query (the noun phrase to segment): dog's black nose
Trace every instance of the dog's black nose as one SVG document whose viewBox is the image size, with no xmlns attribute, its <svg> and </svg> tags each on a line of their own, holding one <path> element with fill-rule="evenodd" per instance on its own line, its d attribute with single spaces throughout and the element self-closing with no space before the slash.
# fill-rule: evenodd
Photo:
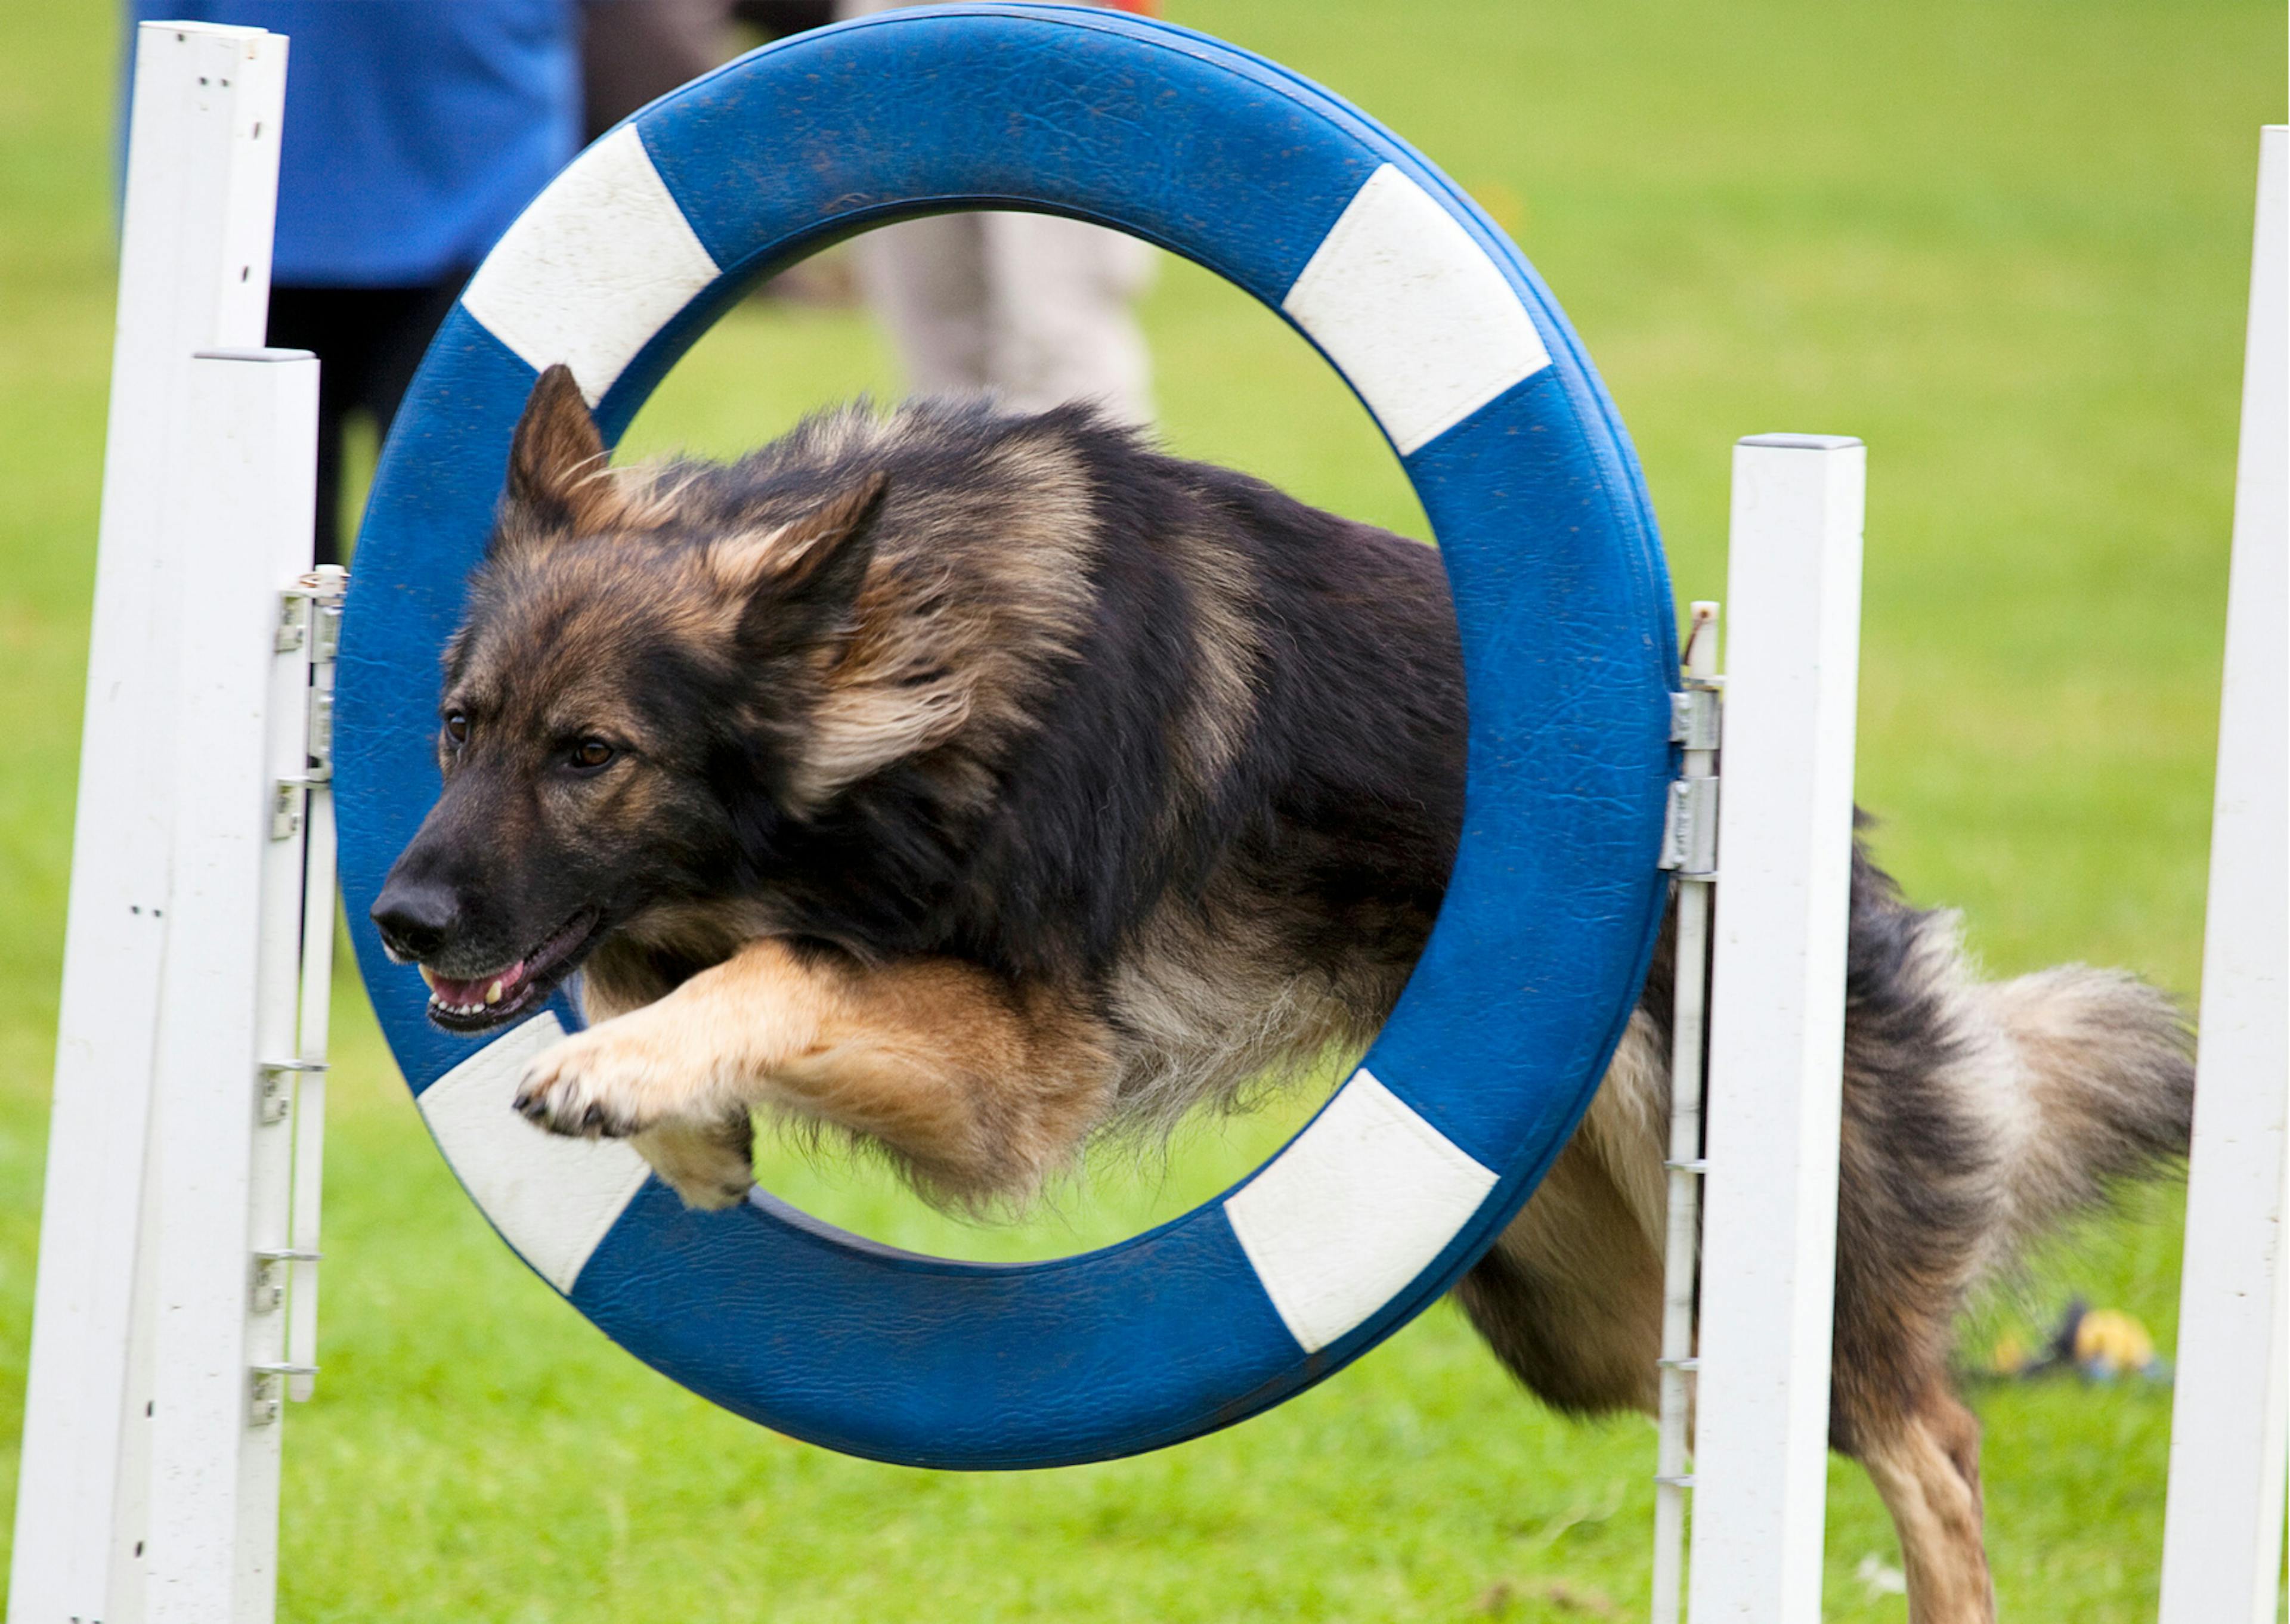
<svg viewBox="0 0 2290 1624">
<path fill-rule="evenodd" d="M 369 911 L 388 951 L 401 962 L 430 958 L 447 943 L 460 924 L 459 900 L 452 887 L 436 881 L 392 876 Z"/>
</svg>

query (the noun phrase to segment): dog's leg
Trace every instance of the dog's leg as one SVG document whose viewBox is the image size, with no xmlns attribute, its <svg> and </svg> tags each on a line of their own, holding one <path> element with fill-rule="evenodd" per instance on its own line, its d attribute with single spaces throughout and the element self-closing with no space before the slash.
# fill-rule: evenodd
<svg viewBox="0 0 2290 1624">
<path fill-rule="evenodd" d="M 632 1135 L 629 1142 L 690 1208 L 712 1211 L 731 1207 L 744 1200 L 753 1184 L 752 1148 L 753 1124 L 745 1108 L 713 1125 L 665 1124 Z"/>
<path fill-rule="evenodd" d="M 916 961 L 874 970 L 765 939 L 689 980 L 659 1001 L 600 1023 L 537 1056 L 519 1087 L 518 1109 L 559 1134 L 624 1136 L 669 1153 L 653 1164 L 693 1204 L 722 1204 L 733 1173 L 723 1153 L 728 1124 L 759 1105 L 826 1122 L 882 1142 L 928 1193 L 961 1201 L 1026 1195 L 1076 1149 L 1109 1106 L 1113 1070 L 1109 1035 L 1092 1015 L 1046 990 L 1012 988 L 973 966 L 950 960 Z M 718 1149 L 691 1180 L 685 1155 L 711 1134 Z"/>
<path fill-rule="evenodd" d="M 1862 1437 L 1857 1452 L 1891 1514 L 1902 1543 L 1910 1624 L 1992 1624 L 1995 1615 L 1992 1583 L 1984 1550 L 1978 1462 L 1980 1428 L 1976 1419 L 1944 1386 L 1935 1386 L 1910 1412 L 1885 1417 L 1881 1431 Z"/>
</svg>

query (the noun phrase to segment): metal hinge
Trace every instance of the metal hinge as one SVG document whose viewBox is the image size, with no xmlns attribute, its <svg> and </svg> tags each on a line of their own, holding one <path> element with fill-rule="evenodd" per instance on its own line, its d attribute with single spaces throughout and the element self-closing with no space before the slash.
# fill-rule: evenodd
<svg viewBox="0 0 2290 1624">
<path fill-rule="evenodd" d="M 327 663 L 338 656 L 341 605 L 347 586 L 348 572 L 338 566 L 322 565 L 305 574 L 282 593 L 280 619 L 274 640 L 274 651 L 284 654 L 309 645 L 312 663 Z"/>
<path fill-rule="evenodd" d="M 306 752 L 310 777 L 320 781 L 331 781 L 334 704 L 334 695 L 332 688 L 314 688 L 310 693 L 306 740 Z"/>
<path fill-rule="evenodd" d="M 311 658 L 314 664 L 330 663 L 338 658 L 342 608 L 348 579 L 348 572 L 338 565 L 320 565 L 302 579 L 310 594 L 315 613 Z"/>
<path fill-rule="evenodd" d="M 1723 713 L 1718 678 L 1705 683 L 1697 682 L 1671 694 L 1670 741 L 1691 750 L 1715 750 L 1720 748 Z"/>
<path fill-rule="evenodd" d="M 1716 877 L 1717 829 L 1719 779 L 1713 776 L 1682 779 L 1671 782 L 1659 867 L 1678 871 L 1683 877 L 1708 880 Z"/>
<path fill-rule="evenodd" d="M 310 663 L 316 667 L 337 660 L 342 603 L 348 582 L 348 572 L 327 564 L 307 573 L 282 593 L 280 617 L 274 636 L 274 651 L 284 654 L 308 646 Z M 304 805 L 301 791 L 331 784 L 334 697 L 330 684 L 320 682 L 310 688 L 305 730 L 306 771 L 274 780 L 269 833 L 274 842 L 293 838 L 303 827 Z"/>
</svg>

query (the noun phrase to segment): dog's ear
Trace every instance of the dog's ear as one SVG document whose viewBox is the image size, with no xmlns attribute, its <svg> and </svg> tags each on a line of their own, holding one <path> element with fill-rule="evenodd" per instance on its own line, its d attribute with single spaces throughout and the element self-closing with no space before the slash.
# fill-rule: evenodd
<svg viewBox="0 0 2290 1624">
<path fill-rule="evenodd" d="M 658 505 L 645 500 L 653 493 L 650 468 L 614 469 L 589 406 L 570 368 L 560 362 L 543 371 L 531 393 L 514 433 L 508 467 L 504 520 L 497 533 L 497 544 L 651 528 L 661 519 Z"/>
<path fill-rule="evenodd" d="M 605 470 L 607 451 L 571 369 L 560 362 L 543 371 L 530 394 L 513 436 L 506 486 L 508 500 L 541 524 L 577 528 L 582 492 L 601 483 L 594 477 Z"/>
<path fill-rule="evenodd" d="M 707 566 L 720 591 L 741 604 L 738 633 L 744 643 L 763 647 L 816 639 L 845 618 L 856 598 L 874 555 L 872 529 L 888 490 L 888 476 L 877 470 L 858 478 L 797 519 L 770 530 L 719 538 L 708 547 Z"/>
</svg>

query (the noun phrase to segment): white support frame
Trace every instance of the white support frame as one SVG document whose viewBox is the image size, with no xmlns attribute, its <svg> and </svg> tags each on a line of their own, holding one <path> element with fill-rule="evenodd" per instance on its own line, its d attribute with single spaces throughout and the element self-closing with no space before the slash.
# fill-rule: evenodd
<svg viewBox="0 0 2290 1624">
<path fill-rule="evenodd" d="M 1771 434 L 1742 440 L 1735 448 L 1729 555 L 1725 715 L 1712 976 L 1688 1618 L 1695 1624 L 1819 1624 L 1821 1598 L 1866 452 L 1857 439 Z"/>
<path fill-rule="evenodd" d="M 2290 1292 L 2285 1279 L 2286 1124 L 2290 1124 L 2290 131 L 2277 125 L 2262 132 L 2238 472 L 2202 990 L 2199 1057 L 2190 1175 L 2160 1608 L 2161 1624 L 2270 1624 L 2278 1618 L 2285 1510 L 2286 1381 L 2290 1381 Z"/>
<path fill-rule="evenodd" d="M 316 1221 L 315 1161 L 303 1180 L 309 1216 L 289 1208 L 297 1141 L 316 1137 L 316 1122 L 265 1124 L 262 1078 L 298 1079 L 323 1054 L 324 1022 L 301 1029 L 310 638 L 282 630 L 283 596 L 308 572 L 316 423 L 316 361 L 304 353 L 262 351 L 287 41 L 261 29 L 156 22 L 138 29 L 123 224 L 118 313 L 56 1074 L 8 1609 L 11 1624 L 125 1624 L 174 1620 L 267 1624 L 274 1611 L 279 1431 L 253 1403 L 254 1367 L 289 1359 L 284 1263 L 260 1270 L 257 1252 L 288 1252 Z M 332 943 L 331 849 L 311 866 L 321 958 Z M 292 1353 L 307 1361 L 310 1338 L 296 1316 Z"/>
<path fill-rule="evenodd" d="M 1673 1121 L 1672 1202 L 1704 1175 L 1695 1405 L 1699 1448 L 1691 1476 L 1678 1469 L 1676 1334 L 1666 1334 L 1653 1618 L 1666 1624 L 1677 1610 L 1675 1543 L 1685 1486 L 1693 1488 L 1690 1619 L 1816 1624 L 1820 1611 L 1854 734 L 1865 452 L 1855 441 L 1770 435 L 1740 442 L 1735 456 L 1718 926 L 1710 1011 L 1706 1163 L 1692 1156 L 1695 1089 L 1681 1076 Z M 2290 129 L 2270 125 L 2262 140 L 2206 928 L 2198 1066 L 2160 1606 L 2160 1624 L 2272 1624 L 2278 1619 L 2290 1443 L 2290 1277 L 2283 1241 L 2290 1202 Z M 1671 1306 L 1684 1300 L 1673 1235 Z M 1679 1020 L 1696 1001 L 1680 987 Z"/>
<path fill-rule="evenodd" d="M 191 458 L 183 469 L 185 553 L 200 563 L 184 580 L 180 611 L 198 631 L 196 657 L 183 660 L 178 695 L 170 936 L 153 1090 L 159 1236 L 144 1616 L 150 1620 L 229 1620 L 267 1624 L 273 1612 L 280 1456 L 277 1397 L 286 1355 L 284 1302 L 260 1276 L 258 1259 L 288 1251 L 303 886 L 300 788 L 307 764 L 308 638 L 281 638 L 283 588 L 308 571 L 314 491 L 318 363 L 308 352 L 252 349 L 202 354 L 193 365 Z"/>
<path fill-rule="evenodd" d="M 336 908 L 336 835 L 331 772 L 336 656 L 347 571 L 325 564 L 305 577 L 309 677 L 306 756 L 313 780 L 303 794 L 305 866 L 302 878 L 300 1009 L 294 1051 L 291 1205 L 285 1238 L 286 1389 L 290 1400 L 307 1403 L 315 1392 L 322 1206 L 324 1132 Z"/>
<path fill-rule="evenodd" d="M 1662 1324 L 1659 1375 L 1651 1624 L 1677 1624 L 1684 1600 L 1687 1496 L 1694 1482 L 1687 1468 L 1691 1447 L 1701 1193 L 1709 949 L 1716 852 L 1715 801 L 1722 683 L 1718 674 L 1718 604 L 1694 602 L 1682 653 L 1685 686 L 1673 710 L 1672 739 L 1682 745 L 1682 774 L 1672 788 L 1663 862 L 1677 868 L 1669 1135 L 1666 1160 L 1667 1213 Z"/>
</svg>

